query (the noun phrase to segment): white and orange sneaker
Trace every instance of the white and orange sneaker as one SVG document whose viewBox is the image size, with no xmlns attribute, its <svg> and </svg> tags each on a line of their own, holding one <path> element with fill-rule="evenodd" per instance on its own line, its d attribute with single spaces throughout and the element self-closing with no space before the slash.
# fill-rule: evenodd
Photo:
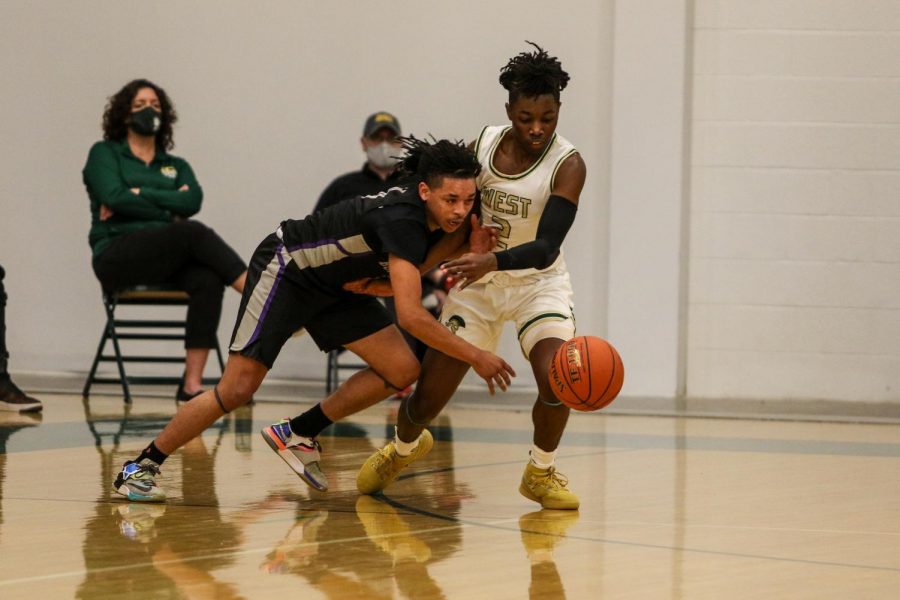
<svg viewBox="0 0 900 600">
<path fill-rule="evenodd" d="M 327 479 L 320 469 L 319 464 L 320 458 L 320 444 L 314 439 L 296 435 L 291 431 L 289 419 L 283 419 L 261 430 L 261 435 L 267 443 L 288 465 L 306 483 L 315 490 L 324 491 L 328 489 Z"/>
</svg>

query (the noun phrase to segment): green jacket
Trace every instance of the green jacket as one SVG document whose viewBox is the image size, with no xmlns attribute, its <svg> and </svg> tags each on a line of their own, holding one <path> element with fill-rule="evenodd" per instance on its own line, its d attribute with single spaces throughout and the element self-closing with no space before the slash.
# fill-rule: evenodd
<svg viewBox="0 0 900 600">
<path fill-rule="evenodd" d="M 88 193 L 92 218 L 89 240 L 94 256 L 100 255 L 115 237 L 148 228 L 170 224 L 176 217 L 189 218 L 200 210 L 203 193 L 187 161 L 158 149 L 153 161 L 148 165 L 133 155 L 127 142 L 101 141 L 92 145 L 83 173 L 83 180 Z M 100 220 L 100 205 L 105 205 L 113 212 L 113 216 L 104 221 Z M 185 191 L 177 191 L 185 183 L 189 188 Z M 131 188 L 139 188 L 139 194 L 132 193 Z"/>
</svg>

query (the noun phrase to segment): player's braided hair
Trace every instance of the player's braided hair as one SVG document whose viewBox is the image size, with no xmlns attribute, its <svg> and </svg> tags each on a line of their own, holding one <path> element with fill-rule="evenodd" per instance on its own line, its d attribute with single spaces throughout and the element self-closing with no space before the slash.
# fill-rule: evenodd
<svg viewBox="0 0 900 600">
<path fill-rule="evenodd" d="M 421 139 L 411 136 L 398 138 L 405 153 L 398 166 L 402 173 L 422 181 L 432 187 L 439 184 L 442 177 L 461 178 L 474 178 L 481 172 L 481 165 L 473 152 L 466 148 L 462 141 L 436 140 L 432 136 L 431 141 Z"/>
<path fill-rule="evenodd" d="M 551 93 L 557 102 L 560 98 L 560 92 L 566 87 L 569 80 L 569 74 L 562 69 L 560 61 L 555 57 L 551 57 L 546 51 L 536 44 L 525 40 L 537 50 L 533 52 L 523 52 L 512 58 L 508 62 L 501 70 L 499 82 L 509 93 L 509 103 L 514 102 L 519 96 L 534 97 Z"/>
</svg>

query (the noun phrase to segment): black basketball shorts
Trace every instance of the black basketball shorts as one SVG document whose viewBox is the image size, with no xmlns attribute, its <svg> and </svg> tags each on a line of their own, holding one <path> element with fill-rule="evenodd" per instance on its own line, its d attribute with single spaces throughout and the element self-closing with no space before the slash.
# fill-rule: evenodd
<svg viewBox="0 0 900 600">
<path fill-rule="evenodd" d="M 305 328 L 322 351 L 327 352 L 368 336 L 392 324 L 392 319 L 380 301 L 371 296 L 358 295 L 336 290 L 332 293 L 326 293 L 307 283 L 304 275 L 293 260 L 279 237 L 273 233 L 262 242 L 252 256 L 244 290 L 229 349 L 259 361 L 271 369 L 285 342 L 299 330 Z"/>
</svg>

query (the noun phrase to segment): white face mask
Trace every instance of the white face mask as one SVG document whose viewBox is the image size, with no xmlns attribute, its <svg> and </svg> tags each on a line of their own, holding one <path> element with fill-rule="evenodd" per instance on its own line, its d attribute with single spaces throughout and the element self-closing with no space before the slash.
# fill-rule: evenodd
<svg viewBox="0 0 900 600">
<path fill-rule="evenodd" d="M 369 162 L 376 167 L 382 169 L 387 169 L 392 168 L 397 165 L 402 154 L 402 149 L 398 146 L 385 141 L 376 145 L 366 147 L 366 154 Z"/>
</svg>

